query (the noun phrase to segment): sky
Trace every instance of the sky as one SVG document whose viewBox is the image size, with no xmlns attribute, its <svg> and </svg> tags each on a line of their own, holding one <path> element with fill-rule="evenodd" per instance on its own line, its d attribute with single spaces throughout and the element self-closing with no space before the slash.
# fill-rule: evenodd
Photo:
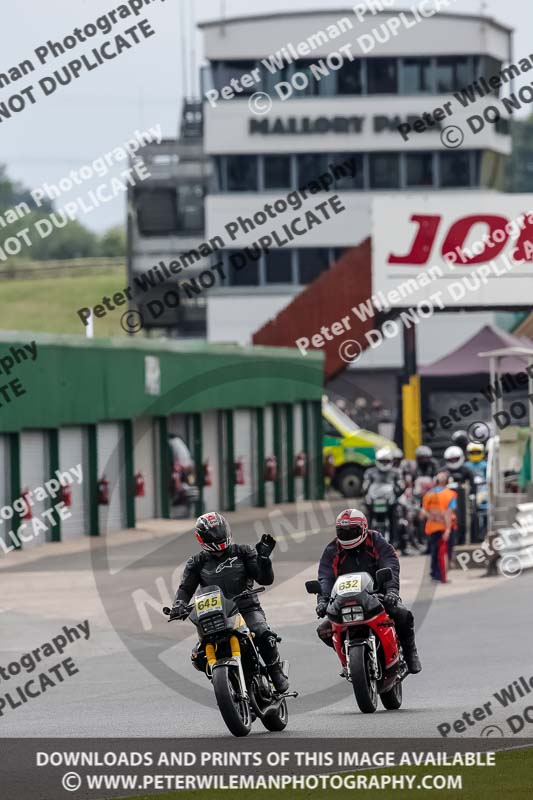
<svg viewBox="0 0 533 800">
<path fill-rule="evenodd" d="M 119 21 L 115 31 L 80 45 L 72 52 L 72 59 L 91 50 L 94 45 L 146 17 L 156 34 L 109 61 L 46 97 L 36 92 L 37 102 L 0 124 L 0 162 L 7 165 L 9 176 L 33 190 L 44 182 L 55 184 L 72 169 L 77 170 L 130 139 L 134 132 L 160 125 L 164 136 L 174 137 L 178 129 L 182 98 L 186 90 L 184 62 L 189 72 L 192 58 L 190 43 L 194 40 L 197 65 L 203 62 L 201 35 L 195 31 L 195 22 L 219 17 L 224 8 L 227 15 L 271 13 L 275 11 L 349 8 L 355 4 L 338 0 L 255 0 L 253 6 L 246 0 L 154 0 L 140 15 Z M 4 1 L 0 34 L 0 73 L 4 73 L 28 57 L 37 64 L 34 50 L 50 40 L 61 40 L 76 28 L 95 21 L 100 15 L 117 8 L 124 0 L 22 0 L 8 4 Z M 515 29 L 515 53 L 519 56 L 531 53 L 529 32 L 533 25 L 533 7 L 529 0 L 458 0 L 450 10 L 467 13 L 479 13 L 483 5 L 486 14 Z M 125 201 L 122 195 L 79 219 L 88 227 L 99 232 L 125 220 Z M 64 56 L 38 67 L 34 73 L 0 89 L 0 104 L 29 84 L 34 84 L 67 61 Z M 415 0 L 395 0 L 397 9 L 409 8 Z M 63 197 L 65 202 L 77 196 L 79 190 Z M 99 179 L 93 186 L 89 183 L 83 187 L 85 191 L 98 185 Z M 280 46 L 286 43 L 280 29 Z M 115 170 L 125 169 L 121 163 Z"/>
</svg>

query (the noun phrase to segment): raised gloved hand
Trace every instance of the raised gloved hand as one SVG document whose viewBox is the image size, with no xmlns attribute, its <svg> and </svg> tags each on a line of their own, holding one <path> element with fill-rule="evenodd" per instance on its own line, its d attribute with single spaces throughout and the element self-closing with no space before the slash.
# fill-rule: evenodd
<svg viewBox="0 0 533 800">
<path fill-rule="evenodd" d="M 321 618 L 326 616 L 328 604 L 329 602 L 328 598 L 324 597 L 319 597 L 317 603 L 316 607 L 316 611 L 317 617 Z"/>
<path fill-rule="evenodd" d="M 262 538 L 256 545 L 256 550 L 259 556 L 263 558 L 267 558 L 270 556 L 276 545 L 276 539 L 269 534 L 263 534 Z"/>
<path fill-rule="evenodd" d="M 189 613 L 187 608 L 187 604 L 182 600 L 178 600 L 173 606 L 169 617 L 169 621 L 175 620 L 177 619 L 182 620 L 187 618 Z"/>
<path fill-rule="evenodd" d="M 390 589 L 386 591 L 383 600 L 385 606 L 390 608 L 394 608 L 398 605 L 400 598 L 398 592 L 394 590 Z"/>
</svg>

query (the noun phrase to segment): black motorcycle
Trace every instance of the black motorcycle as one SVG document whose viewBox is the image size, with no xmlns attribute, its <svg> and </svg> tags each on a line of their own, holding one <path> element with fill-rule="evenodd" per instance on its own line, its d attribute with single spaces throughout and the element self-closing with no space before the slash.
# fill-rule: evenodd
<svg viewBox="0 0 533 800">
<path fill-rule="evenodd" d="M 231 599 L 226 598 L 217 585 L 201 588 L 192 601 L 185 609 L 181 619 L 190 619 L 197 629 L 200 642 L 200 653 L 205 653 L 206 675 L 212 683 L 217 704 L 226 725 L 234 736 L 245 736 L 249 734 L 254 720 L 258 718 L 268 731 L 282 731 L 288 724 L 287 697 L 298 697 L 298 692 L 277 693 L 253 640 L 253 636 L 238 609 L 238 602 L 266 590 L 262 587 L 243 592 Z M 283 661 L 283 671 L 288 676 L 288 663 Z M 171 609 L 165 606 L 163 613 L 169 616 Z"/>
<path fill-rule="evenodd" d="M 365 499 L 369 527 L 380 531 L 388 542 L 399 548 L 403 554 L 407 554 L 406 550 L 407 538 L 407 523 L 402 512 L 402 507 L 397 495 L 394 483 L 374 483 L 369 486 Z"/>
</svg>

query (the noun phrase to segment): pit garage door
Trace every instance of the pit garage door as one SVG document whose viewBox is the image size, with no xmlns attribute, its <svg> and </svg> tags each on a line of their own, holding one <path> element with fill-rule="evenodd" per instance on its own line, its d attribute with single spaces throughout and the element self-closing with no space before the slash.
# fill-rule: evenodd
<svg viewBox="0 0 533 800">
<path fill-rule="evenodd" d="M 125 514 L 126 482 L 124 456 L 124 439 L 121 423 L 100 423 L 97 430 L 98 476 L 99 481 L 104 475 L 109 484 L 109 505 L 99 505 L 99 520 L 101 534 L 116 530 L 124 529 L 126 516 Z"/>
<path fill-rule="evenodd" d="M 255 501 L 257 488 L 256 483 L 256 468 L 255 413 L 247 409 L 239 409 L 234 412 L 234 452 L 236 461 L 240 460 L 242 465 L 244 484 L 235 486 L 235 499 L 237 508 L 252 507 Z"/>
<path fill-rule="evenodd" d="M 39 532 L 37 536 L 30 538 L 32 527 L 31 519 L 27 521 L 27 527 L 23 533 L 30 540 L 23 543 L 23 548 L 28 549 L 42 544 L 47 541 L 51 541 L 50 522 L 42 518 L 42 513 L 54 503 L 54 499 L 50 500 L 50 496 L 40 500 L 35 500 L 34 493 L 38 487 L 43 487 L 45 482 L 50 479 L 48 439 L 45 431 L 23 431 L 20 436 L 20 450 L 21 490 L 29 490 L 33 493 L 30 497 L 30 503 L 33 502 L 32 513 L 34 519 L 39 518 L 46 526 L 48 530 Z"/>
<path fill-rule="evenodd" d="M 8 437 L 0 434 L 0 509 L 11 504 L 9 477 L 10 472 L 9 449 L 9 441 Z M 9 536 L 9 532 L 12 528 L 9 520 L 5 520 L 0 517 L 0 538 L 8 547 L 12 547 L 12 542 Z"/>
<path fill-rule="evenodd" d="M 293 407 L 294 419 L 293 423 L 294 437 L 294 452 L 295 456 L 304 451 L 303 432 L 303 411 L 301 403 L 295 403 Z M 295 500 L 300 502 L 304 497 L 304 477 L 295 477 Z M 309 454 L 306 454 L 308 460 Z"/>
<path fill-rule="evenodd" d="M 273 410 L 271 406 L 267 406 L 264 410 L 264 448 L 265 458 L 275 455 L 274 450 L 273 419 Z M 267 506 L 274 503 L 274 481 L 267 481 L 265 484 L 265 502 Z"/>
<path fill-rule="evenodd" d="M 288 483 L 289 477 L 288 473 L 289 469 L 288 458 L 288 431 L 286 411 L 285 406 L 281 405 L 277 407 L 277 413 L 280 427 L 281 463 L 278 464 L 278 473 L 281 477 L 281 502 L 286 502 L 288 498 Z"/>
<path fill-rule="evenodd" d="M 218 413 L 215 411 L 210 411 L 202 414 L 203 448 L 203 461 L 208 463 L 211 477 L 212 485 L 204 487 L 204 506 L 206 511 L 213 511 L 219 509 L 221 496 L 220 479 L 219 448 L 218 423 Z"/>
<path fill-rule="evenodd" d="M 144 480 L 144 497 L 135 497 L 135 513 L 137 521 L 156 518 L 156 490 L 157 482 L 156 437 L 152 418 L 145 417 L 134 420 L 133 428 L 134 444 L 134 474 L 141 473 Z"/>
<path fill-rule="evenodd" d="M 89 507 L 90 497 L 89 474 L 87 458 L 87 450 L 88 446 L 86 429 L 80 426 L 61 428 L 59 434 L 59 468 L 61 473 L 70 473 L 72 481 L 70 485 L 71 497 L 71 505 L 68 509 L 71 516 L 61 522 L 61 537 L 63 541 L 80 538 L 89 533 Z M 78 484 L 78 478 L 73 475 L 72 468 L 78 468 L 81 464 L 82 480 Z"/>
<path fill-rule="evenodd" d="M 188 415 L 184 414 L 173 413 L 169 415 L 167 426 L 169 435 L 176 435 L 182 438 L 185 443 L 190 447 L 189 440 L 189 434 Z"/>
</svg>

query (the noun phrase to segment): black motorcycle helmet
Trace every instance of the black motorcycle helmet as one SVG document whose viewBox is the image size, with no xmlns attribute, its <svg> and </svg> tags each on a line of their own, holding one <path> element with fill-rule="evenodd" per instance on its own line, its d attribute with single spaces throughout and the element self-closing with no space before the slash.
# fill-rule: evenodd
<svg viewBox="0 0 533 800">
<path fill-rule="evenodd" d="M 429 446 L 423 445 L 417 447 L 415 451 L 415 456 L 416 462 L 418 466 L 424 466 L 430 464 L 433 455 L 432 450 Z"/>
<path fill-rule="evenodd" d="M 467 432 L 463 430 L 459 430 L 452 434 L 451 439 L 452 445 L 460 447 L 464 454 L 465 453 L 469 442 L 470 441 Z"/>
<path fill-rule="evenodd" d="M 220 553 L 226 550 L 232 544 L 232 535 L 230 525 L 222 515 L 217 512 L 207 512 L 198 518 L 195 525 L 195 531 L 196 537 L 202 548 L 207 551 L 216 553 Z"/>
</svg>

